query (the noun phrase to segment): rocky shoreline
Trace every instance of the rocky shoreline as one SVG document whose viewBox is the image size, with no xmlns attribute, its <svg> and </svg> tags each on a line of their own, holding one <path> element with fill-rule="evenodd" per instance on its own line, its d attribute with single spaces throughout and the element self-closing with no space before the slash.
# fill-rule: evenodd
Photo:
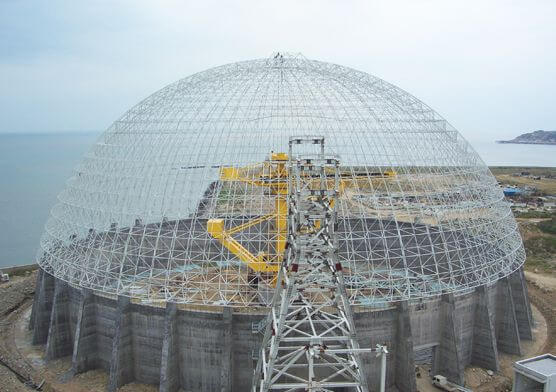
<svg viewBox="0 0 556 392">
<path fill-rule="evenodd" d="M 552 145 L 556 145 L 556 131 L 547 131 L 540 130 L 532 132 L 523 134 L 511 140 L 499 140 L 495 142 L 502 144 L 533 144 Z"/>
<path fill-rule="evenodd" d="M 552 142 L 532 141 L 518 141 L 512 140 L 508 141 L 500 140 L 501 141 L 496 141 L 496 143 L 501 144 L 528 144 L 547 145 L 556 145 L 556 142 Z"/>
</svg>

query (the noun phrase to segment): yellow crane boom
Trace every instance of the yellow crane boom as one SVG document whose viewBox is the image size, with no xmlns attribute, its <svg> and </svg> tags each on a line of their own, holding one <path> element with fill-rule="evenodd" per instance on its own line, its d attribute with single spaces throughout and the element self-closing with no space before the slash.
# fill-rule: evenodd
<svg viewBox="0 0 556 392">
<path fill-rule="evenodd" d="M 257 272 L 277 272 L 284 255 L 287 235 L 287 213 L 288 173 L 286 165 L 289 158 L 287 153 L 271 153 L 269 159 L 261 163 L 238 168 L 234 167 L 221 167 L 220 172 L 220 180 L 224 182 L 231 181 L 237 181 L 257 186 L 269 188 L 275 199 L 274 213 L 259 217 L 237 226 L 226 229 L 224 219 L 209 219 L 207 223 L 207 230 L 210 235 L 217 240 L 227 249 L 253 270 Z M 274 255 L 270 255 L 263 252 L 255 255 L 233 238 L 233 234 L 238 233 L 263 222 L 274 220 L 274 232 L 269 231 L 269 236 L 273 236 L 276 242 Z M 397 173 L 390 169 L 383 172 L 371 173 L 366 173 L 360 176 L 351 174 L 340 176 L 340 186 L 339 193 L 341 194 L 345 188 L 360 180 L 385 179 L 396 177 Z"/>
<path fill-rule="evenodd" d="M 244 224 L 235 227 L 229 230 L 225 230 L 224 219 L 210 219 L 207 224 L 207 230 L 211 236 L 218 240 L 224 246 L 252 269 L 258 272 L 277 272 L 279 268 L 279 263 L 269 263 L 265 254 L 261 253 L 255 256 L 250 252 L 236 240 L 231 235 L 275 217 L 275 214 L 270 214 L 250 221 Z"/>
</svg>

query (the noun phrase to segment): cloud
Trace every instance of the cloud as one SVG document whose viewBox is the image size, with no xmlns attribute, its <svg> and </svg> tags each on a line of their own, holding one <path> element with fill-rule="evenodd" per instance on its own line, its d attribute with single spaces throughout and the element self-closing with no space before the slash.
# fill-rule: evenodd
<svg viewBox="0 0 556 392">
<path fill-rule="evenodd" d="M 489 131 L 495 137 L 530 129 L 556 127 L 556 115 L 550 107 L 556 86 L 556 54 L 552 48 L 556 38 L 556 4 L 552 1 L 410 1 L 349 1 L 253 1 L 97 1 L 91 2 L 0 0 L 0 100 L 1 132 L 104 129 L 129 107 L 154 91 L 175 80 L 210 67 L 230 62 L 268 56 L 276 50 L 302 52 L 308 57 L 350 66 L 379 76 L 409 91 L 437 110 L 470 138 L 478 137 Z"/>
</svg>

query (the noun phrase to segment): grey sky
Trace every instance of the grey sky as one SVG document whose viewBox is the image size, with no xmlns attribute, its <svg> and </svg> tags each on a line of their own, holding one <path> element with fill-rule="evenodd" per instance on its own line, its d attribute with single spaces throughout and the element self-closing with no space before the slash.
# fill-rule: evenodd
<svg viewBox="0 0 556 392">
<path fill-rule="evenodd" d="M 192 73 L 229 62 L 269 56 L 274 51 L 302 52 L 306 57 L 342 64 L 376 75 L 412 93 L 443 115 L 468 139 L 493 139 L 515 136 L 523 131 L 539 129 L 556 129 L 556 0 L 468 0 L 464 1 L 426 0 L 308 1 L 304 0 L 180 1 L 117 1 L 0 0 L 0 132 L 29 132 L 103 130 L 131 106 L 165 85 Z"/>
</svg>

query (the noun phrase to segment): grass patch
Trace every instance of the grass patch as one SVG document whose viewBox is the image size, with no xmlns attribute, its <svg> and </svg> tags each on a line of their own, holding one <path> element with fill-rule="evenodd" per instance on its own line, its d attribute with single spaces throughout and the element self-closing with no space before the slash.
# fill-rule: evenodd
<svg viewBox="0 0 556 392">
<path fill-rule="evenodd" d="M 550 256 L 556 254 L 556 237 L 552 236 L 536 236 L 526 240 L 524 243 L 525 248 L 529 255 L 534 256 Z"/>
<path fill-rule="evenodd" d="M 539 233 L 539 234 L 524 241 L 524 245 L 527 257 L 525 266 L 532 269 L 539 269 L 548 272 L 554 271 L 556 267 L 556 236 L 549 234 L 545 234 Z"/>
<path fill-rule="evenodd" d="M 544 272 L 548 272 L 553 271 L 554 267 L 546 258 L 538 257 L 530 257 L 528 256 L 525 263 L 525 267 L 531 270 L 537 269 L 542 271 Z"/>
<path fill-rule="evenodd" d="M 556 211 L 547 212 L 541 211 L 529 211 L 525 212 L 515 212 L 514 214 L 516 218 L 526 218 L 535 219 L 535 218 L 539 219 L 556 218 Z"/>
<path fill-rule="evenodd" d="M 543 232 L 549 234 L 556 234 L 556 217 L 553 216 L 550 220 L 540 222 L 537 226 Z"/>
</svg>

